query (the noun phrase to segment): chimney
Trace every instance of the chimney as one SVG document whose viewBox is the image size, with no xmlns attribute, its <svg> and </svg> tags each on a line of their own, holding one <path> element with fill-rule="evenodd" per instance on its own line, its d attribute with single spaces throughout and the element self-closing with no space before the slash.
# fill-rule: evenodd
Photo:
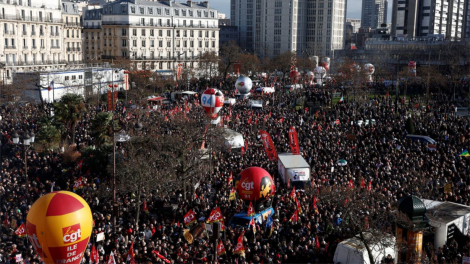
<svg viewBox="0 0 470 264">
<path fill-rule="evenodd" d="M 163 2 L 162 3 L 167 5 L 171 7 L 172 5 L 172 0 L 159 0 L 159 2 Z"/>
<path fill-rule="evenodd" d="M 187 3 L 188 7 L 193 7 L 193 2 L 190 0 L 188 0 Z"/>
<path fill-rule="evenodd" d="M 209 8 L 209 1 L 203 1 L 205 2 L 201 2 L 202 6 L 205 6 L 203 7 Z"/>
</svg>

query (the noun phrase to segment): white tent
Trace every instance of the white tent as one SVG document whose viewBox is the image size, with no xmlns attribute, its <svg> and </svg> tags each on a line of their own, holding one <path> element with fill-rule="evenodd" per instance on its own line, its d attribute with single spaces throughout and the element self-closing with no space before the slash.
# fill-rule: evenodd
<svg viewBox="0 0 470 264">
<path fill-rule="evenodd" d="M 370 264 L 368 253 L 364 243 L 359 240 L 357 236 L 352 238 L 345 240 L 338 244 L 335 252 L 334 259 L 333 258 L 334 263 L 349 264 Z M 396 258 L 395 241 L 395 237 L 388 235 L 384 234 L 377 239 L 376 234 L 372 235 L 371 233 L 364 233 L 367 240 L 370 241 L 370 247 L 372 251 L 374 259 L 374 264 L 379 263 L 390 254 L 394 260 Z"/>
</svg>

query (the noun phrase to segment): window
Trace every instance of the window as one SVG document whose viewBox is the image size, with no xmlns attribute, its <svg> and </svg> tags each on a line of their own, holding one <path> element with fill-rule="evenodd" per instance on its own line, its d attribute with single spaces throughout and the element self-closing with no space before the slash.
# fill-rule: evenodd
<svg viewBox="0 0 470 264">
<path fill-rule="evenodd" d="M 150 36 L 154 36 L 154 29 L 150 29 Z"/>
<path fill-rule="evenodd" d="M 179 11 L 180 10 L 176 9 L 173 11 L 175 12 L 175 16 L 179 16 Z"/>
<path fill-rule="evenodd" d="M 148 12 L 149 14 L 153 14 L 153 8 L 148 8 Z"/>
<path fill-rule="evenodd" d="M 70 80 L 70 76 L 65 76 L 65 81 L 66 81 Z"/>
<path fill-rule="evenodd" d="M 205 37 L 208 38 L 209 36 L 209 31 L 206 31 L 205 33 Z"/>
<path fill-rule="evenodd" d="M 150 47 L 154 47 L 154 40 L 151 40 L 150 43 Z"/>
<path fill-rule="evenodd" d="M 170 10 L 169 9 L 165 9 L 165 15 L 170 15 Z"/>
<path fill-rule="evenodd" d="M 135 7 L 131 7 L 131 13 L 135 13 Z"/>
<path fill-rule="evenodd" d="M 171 47 L 171 41 L 167 41 L 167 47 Z"/>
<path fill-rule="evenodd" d="M 185 29 L 183 32 L 183 37 L 187 37 L 187 31 Z"/>
<path fill-rule="evenodd" d="M 122 46 L 125 47 L 127 46 L 127 40 L 123 39 L 122 42 Z"/>
<path fill-rule="evenodd" d="M 212 41 L 212 48 L 215 48 L 215 41 Z"/>
<path fill-rule="evenodd" d="M 121 9 L 122 14 L 126 14 L 127 9 L 126 6 L 122 6 Z"/>
<path fill-rule="evenodd" d="M 133 36 L 137 36 L 137 29 L 133 29 Z"/>
<path fill-rule="evenodd" d="M 137 40 L 133 40 L 133 47 L 137 47 Z"/>
<path fill-rule="evenodd" d="M 198 46 L 200 48 L 204 47 L 203 46 L 202 41 L 199 41 Z"/>
<path fill-rule="evenodd" d="M 205 41 L 205 47 L 208 48 L 209 46 L 209 41 Z"/>
<path fill-rule="evenodd" d="M 187 45 L 187 41 L 185 41 L 187 40 L 183 41 L 183 47 L 185 47 L 186 49 Z"/>
<path fill-rule="evenodd" d="M 145 36 L 146 35 L 146 31 L 147 30 L 143 29 L 141 31 L 142 36 Z"/>
<path fill-rule="evenodd" d="M 186 16 L 186 10 L 182 10 L 182 16 Z"/>
<path fill-rule="evenodd" d="M 167 30 L 167 37 L 171 37 L 171 30 Z"/>
<path fill-rule="evenodd" d="M 194 41 L 191 40 L 190 42 L 190 46 L 191 48 L 194 47 Z"/>
<path fill-rule="evenodd" d="M 140 14 L 144 14 L 144 8 L 142 6 L 140 9 Z"/>
<path fill-rule="evenodd" d="M 213 38 L 217 37 L 215 35 L 215 31 L 212 31 L 212 38 Z"/>
<path fill-rule="evenodd" d="M 163 41 L 161 39 L 159 42 L 159 47 L 163 47 Z"/>
<path fill-rule="evenodd" d="M 72 76 L 72 80 L 76 80 L 76 75 L 72 75 L 71 78 Z"/>
<path fill-rule="evenodd" d="M 159 8 L 157 8 L 157 14 L 160 15 L 161 15 L 161 9 Z"/>
<path fill-rule="evenodd" d="M 142 47 L 146 47 L 146 41 L 144 40 L 142 40 Z"/>
<path fill-rule="evenodd" d="M 198 33 L 198 37 L 202 37 L 202 31 L 199 31 Z"/>
<path fill-rule="evenodd" d="M 159 30 L 159 37 L 162 37 L 162 30 Z"/>
<path fill-rule="evenodd" d="M 127 30 L 123 28 L 122 29 L 122 36 L 126 36 L 127 34 Z"/>
</svg>

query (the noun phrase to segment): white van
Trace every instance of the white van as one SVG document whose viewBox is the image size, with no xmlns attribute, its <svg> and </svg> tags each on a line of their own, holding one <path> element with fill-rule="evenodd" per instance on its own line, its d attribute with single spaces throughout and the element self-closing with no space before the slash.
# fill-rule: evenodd
<svg viewBox="0 0 470 264">
<path fill-rule="evenodd" d="M 250 100 L 248 103 L 248 107 L 256 109 L 263 109 L 263 102 L 260 100 Z"/>
</svg>

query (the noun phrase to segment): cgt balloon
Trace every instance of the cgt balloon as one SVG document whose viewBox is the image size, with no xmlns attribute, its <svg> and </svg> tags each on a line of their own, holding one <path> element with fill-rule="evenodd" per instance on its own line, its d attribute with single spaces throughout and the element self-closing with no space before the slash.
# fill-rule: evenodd
<svg viewBox="0 0 470 264">
<path fill-rule="evenodd" d="M 273 196 L 275 192 L 275 187 L 274 182 L 270 174 L 265 170 L 259 167 L 249 167 L 241 172 L 240 177 L 236 185 L 238 193 L 240 198 L 244 200 L 249 201 L 265 200 L 268 198 Z"/>
<path fill-rule="evenodd" d="M 45 195 L 39 198 L 31 207 L 27 217 L 26 229 L 30 243 L 35 249 L 38 255 L 43 259 L 45 263 L 57 263 L 80 264 L 92 232 L 93 222 L 91 210 L 87 203 L 79 196 L 71 192 L 63 191 L 57 191 Z"/>
<path fill-rule="evenodd" d="M 222 92 L 220 90 L 212 88 L 210 88 L 205 91 L 204 92 L 201 97 L 201 105 L 204 109 L 209 118 L 213 119 L 217 118 L 217 115 L 223 106 L 224 102 L 224 96 Z"/>
</svg>

